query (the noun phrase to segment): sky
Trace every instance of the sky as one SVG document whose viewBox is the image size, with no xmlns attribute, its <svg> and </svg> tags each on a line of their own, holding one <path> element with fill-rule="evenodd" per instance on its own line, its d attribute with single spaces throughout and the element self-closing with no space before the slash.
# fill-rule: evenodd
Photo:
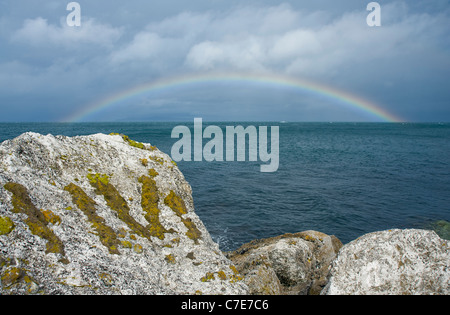
<svg viewBox="0 0 450 315">
<path fill-rule="evenodd" d="M 381 8 L 381 26 L 368 27 L 366 20 L 368 0 L 273 1 L 269 0 L 129 0 L 79 0 L 81 11 L 81 26 L 67 25 L 67 0 L 1 0 L 0 5 L 0 122 L 127 121 L 191 121 L 196 117 L 214 121 L 380 121 L 378 117 L 320 93 L 269 83 L 221 81 L 168 86 L 164 89 L 144 93 L 112 103 L 98 111 L 89 111 L 113 96 L 136 87 L 171 78 L 228 73 L 236 75 L 271 78 L 275 76 L 310 82 L 356 96 L 405 121 L 416 122 L 450 122 L 450 1 L 438 0 L 378 1 Z"/>
</svg>

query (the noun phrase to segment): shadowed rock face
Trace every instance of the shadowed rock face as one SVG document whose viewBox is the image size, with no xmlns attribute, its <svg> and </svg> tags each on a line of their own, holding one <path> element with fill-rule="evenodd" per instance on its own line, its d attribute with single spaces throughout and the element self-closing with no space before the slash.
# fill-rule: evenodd
<svg viewBox="0 0 450 315">
<path fill-rule="evenodd" d="M 307 231 L 294 234 L 287 234 L 277 237 L 253 241 L 244 245 L 237 250 L 226 255 L 233 261 L 239 271 L 245 278 L 245 283 L 249 286 L 250 294 L 276 294 L 315 295 L 320 294 L 323 287 L 327 284 L 330 264 L 335 258 L 342 244 L 336 237 L 313 231 Z"/>
<path fill-rule="evenodd" d="M 408 295 L 412 294 L 419 295 L 432 295 L 437 294 L 448 295 L 450 291 L 450 253 L 448 241 L 440 238 L 435 232 L 423 230 L 391 230 L 367 234 L 344 246 L 333 264 L 330 281 L 322 293 L 332 295 Z"/>
<path fill-rule="evenodd" d="M 97 135 L 69 138 L 26 133 L 19 137 L 0 144 L 0 294 L 246 294 L 248 290 L 232 263 L 223 255 L 194 211 L 191 188 L 169 156 L 148 144 L 139 143 L 121 135 Z"/>
</svg>

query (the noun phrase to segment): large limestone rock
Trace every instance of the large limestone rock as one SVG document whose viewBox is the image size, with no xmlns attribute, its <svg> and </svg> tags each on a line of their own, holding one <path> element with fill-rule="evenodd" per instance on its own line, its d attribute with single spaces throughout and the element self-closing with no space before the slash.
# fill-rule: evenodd
<svg viewBox="0 0 450 315">
<path fill-rule="evenodd" d="M 253 241 L 228 254 L 240 273 L 245 276 L 244 281 L 249 286 L 250 294 L 263 295 L 319 294 L 328 281 L 329 268 L 342 244 L 336 237 L 313 231 L 307 231 L 294 234 L 288 234 L 272 238 Z"/>
<path fill-rule="evenodd" d="M 448 295 L 450 291 L 450 254 L 448 241 L 441 239 L 434 231 L 418 230 L 388 230 L 390 231 L 377 232 L 365 235 L 343 247 L 333 265 L 331 272 L 332 276 L 327 286 L 321 294 L 336 295 L 396 295 L 405 294 L 430 295 L 439 294 Z"/>
<path fill-rule="evenodd" d="M 232 263 L 221 253 L 195 212 L 190 187 L 177 167 L 168 156 L 148 144 L 137 143 L 122 135 L 96 135 L 81 137 L 44 136 L 34 133 L 27 133 L 13 140 L 5 141 L 0 146 L 0 294 L 246 294 L 247 288 Z"/>
</svg>

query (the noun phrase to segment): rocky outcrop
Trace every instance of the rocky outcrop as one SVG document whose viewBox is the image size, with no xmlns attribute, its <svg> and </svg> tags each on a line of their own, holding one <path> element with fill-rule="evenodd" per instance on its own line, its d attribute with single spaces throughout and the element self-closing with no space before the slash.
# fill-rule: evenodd
<svg viewBox="0 0 450 315">
<path fill-rule="evenodd" d="M 194 210 L 191 187 L 170 157 L 149 144 L 136 142 L 123 135 L 94 135 L 74 138 L 27 133 L 15 139 L 3 142 L 0 146 L 0 294 L 250 294 L 412 294 L 450 294 L 449 243 L 431 231 L 419 230 L 394 230 L 368 234 L 344 246 L 337 238 L 319 232 L 309 231 L 250 242 L 225 256 L 214 242 Z"/>
<path fill-rule="evenodd" d="M 313 230 L 294 234 L 287 234 L 282 236 L 266 239 L 253 241 L 226 255 L 232 260 L 240 274 L 244 275 L 244 281 L 248 286 L 251 294 L 261 295 L 298 294 L 304 295 L 308 294 L 315 295 L 319 294 L 328 281 L 329 267 L 343 244 L 336 238 Z"/>
<path fill-rule="evenodd" d="M 331 278 L 327 286 L 323 291 L 323 294 L 334 295 L 401 295 L 405 294 L 424 295 L 432 295 L 437 294 L 448 295 L 450 291 L 450 254 L 448 242 L 436 235 L 434 231 L 418 230 L 390 230 L 365 235 L 343 247 L 333 265 L 331 273 Z"/>
<path fill-rule="evenodd" d="M 27 133 L 15 139 L 3 142 L 0 146 L 0 294 L 246 294 L 248 290 L 232 263 L 223 255 L 194 211 L 191 188 L 171 158 L 150 145 L 136 142 L 123 135 L 94 135 L 74 138 Z"/>
</svg>

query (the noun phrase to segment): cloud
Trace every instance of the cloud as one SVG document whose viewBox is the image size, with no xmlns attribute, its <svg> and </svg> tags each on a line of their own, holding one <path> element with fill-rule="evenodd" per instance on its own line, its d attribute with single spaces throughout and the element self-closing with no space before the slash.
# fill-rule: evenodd
<svg viewBox="0 0 450 315">
<path fill-rule="evenodd" d="M 404 3 L 398 2 L 383 6 L 383 16 L 385 16 L 383 27 L 376 29 L 367 26 L 365 20 L 367 14 L 364 10 L 347 13 L 331 20 L 325 15 L 320 16 L 317 12 L 305 13 L 296 11 L 285 5 L 258 10 L 240 9 L 217 20 L 211 20 L 207 28 L 220 30 L 213 37 L 193 45 L 186 57 L 186 65 L 194 70 L 234 69 L 252 71 L 264 70 L 293 75 L 320 77 L 338 73 L 342 69 L 361 63 L 370 64 L 379 60 L 399 58 L 403 56 L 413 56 L 436 47 L 442 38 L 442 34 L 448 31 L 446 26 L 450 21 L 448 14 L 435 16 L 424 14 L 407 14 Z M 315 19 L 315 23 L 310 23 Z"/>
<path fill-rule="evenodd" d="M 40 17 L 33 19 L 28 19 L 24 21 L 22 28 L 16 31 L 12 37 L 12 41 L 22 43 L 28 44 L 32 46 L 42 46 L 49 45 L 67 48 L 73 48 L 82 45 L 94 45 L 110 47 L 121 37 L 123 30 L 119 29 L 103 24 L 97 22 L 91 18 L 84 18 L 81 27 L 71 27 L 66 24 L 65 20 L 61 20 L 60 26 L 49 24 L 47 20 Z"/>
<path fill-rule="evenodd" d="M 82 26 L 78 28 L 67 27 L 65 17 L 54 16 L 53 20 L 41 10 L 36 18 L 16 18 L 12 15 L 0 17 L 0 37 L 6 47 L 0 51 L 0 98 L 5 105 L 12 98 L 17 104 L 24 95 L 38 103 L 47 104 L 49 98 L 67 99 L 67 109 L 82 106 L 115 92 L 167 76 L 204 72 L 217 72 L 272 73 L 310 79 L 359 94 L 395 109 L 408 111 L 419 102 L 445 104 L 450 97 L 446 82 L 450 73 L 450 62 L 448 58 L 450 50 L 450 11 L 446 5 L 435 11 L 423 11 L 420 5 L 402 1 L 392 1 L 382 5 L 382 27 L 372 28 L 367 26 L 365 5 L 348 5 L 344 8 L 331 1 L 320 9 L 311 9 L 299 3 L 266 5 L 244 4 L 234 0 L 234 6 L 198 1 L 190 7 L 184 1 L 177 13 L 172 5 L 164 4 L 164 9 L 170 11 L 170 15 L 159 15 L 153 10 L 151 19 L 136 11 L 140 5 L 133 2 L 133 10 L 122 10 L 126 5 L 120 2 L 120 19 L 110 13 L 82 10 L 97 18 L 82 16 Z M 211 91 L 193 91 L 187 96 L 172 94 L 169 100 L 156 99 L 151 101 L 167 104 L 200 102 L 208 94 L 208 103 L 220 103 L 224 95 Z M 256 108 L 255 102 L 268 102 L 269 97 L 258 98 L 240 91 L 236 96 L 229 94 L 230 103 L 248 104 L 247 113 Z M 99 10 L 104 7 L 99 1 L 94 5 Z M 66 13 L 64 6 L 58 6 L 58 12 Z M 16 14 L 22 13 L 17 3 Z M 146 9 L 155 8 L 146 2 Z M 423 2 L 423 6 L 429 7 L 428 2 Z"/>
</svg>

